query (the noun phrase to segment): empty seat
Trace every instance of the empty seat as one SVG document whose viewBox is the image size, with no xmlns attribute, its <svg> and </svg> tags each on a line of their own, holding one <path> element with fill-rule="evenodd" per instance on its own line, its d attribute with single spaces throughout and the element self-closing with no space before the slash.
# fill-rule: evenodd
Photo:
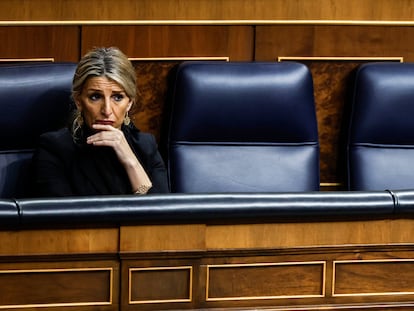
<svg viewBox="0 0 414 311">
<path fill-rule="evenodd" d="M 6 66 L 0 66 L 0 176 L 0 197 L 5 198 L 24 197 L 30 192 L 29 186 L 29 171 L 33 150 L 37 145 L 39 134 L 65 126 L 72 108 L 71 101 L 71 86 L 76 64 L 68 63 L 36 63 L 34 64 L 21 64 Z"/>
<path fill-rule="evenodd" d="M 168 143 L 168 165 L 170 185 L 173 192 L 189 193 L 313 191 L 319 189 L 319 149 L 312 76 L 308 68 L 301 63 L 289 62 L 276 63 L 242 62 L 200 62 L 182 62 L 177 71 Z"/>
<path fill-rule="evenodd" d="M 384 63 L 370 63 L 362 65 L 357 71 L 352 108 L 348 148 L 348 177 L 350 190 L 414 189 L 414 183 L 414 64 L 406 63 Z"/>
</svg>

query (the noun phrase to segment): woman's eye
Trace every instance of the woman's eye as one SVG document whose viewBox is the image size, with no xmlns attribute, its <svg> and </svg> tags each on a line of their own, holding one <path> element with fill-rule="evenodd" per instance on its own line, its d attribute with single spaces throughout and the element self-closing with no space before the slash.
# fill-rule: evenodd
<svg viewBox="0 0 414 311">
<path fill-rule="evenodd" d="M 101 97 L 101 95 L 96 93 L 94 93 L 90 95 L 89 98 L 90 100 L 95 101 L 99 100 Z"/>
<path fill-rule="evenodd" d="M 117 101 L 122 101 L 124 97 L 122 94 L 116 94 L 114 95 L 113 96 L 114 100 Z"/>
</svg>

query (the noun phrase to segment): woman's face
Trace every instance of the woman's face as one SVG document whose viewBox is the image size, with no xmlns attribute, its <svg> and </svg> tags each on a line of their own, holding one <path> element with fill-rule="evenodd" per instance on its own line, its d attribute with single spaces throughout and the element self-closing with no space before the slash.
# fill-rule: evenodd
<svg viewBox="0 0 414 311">
<path fill-rule="evenodd" d="M 92 77 L 87 79 L 81 93 L 79 95 L 75 100 L 78 109 L 83 115 L 85 124 L 92 129 L 92 124 L 101 124 L 110 125 L 116 128 L 120 128 L 127 113 L 131 109 L 132 102 L 123 89 L 119 84 L 105 77 Z"/>
</svg>

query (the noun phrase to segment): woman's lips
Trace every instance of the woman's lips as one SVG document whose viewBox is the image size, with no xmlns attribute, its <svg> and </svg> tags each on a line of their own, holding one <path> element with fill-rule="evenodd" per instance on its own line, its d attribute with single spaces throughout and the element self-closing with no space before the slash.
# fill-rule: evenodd
<svg viewBox="0 0 414 311">
<path fill-rule="evenodd" d="M 114 122 L 109 120 L 99 120 L 95 122 L 96 124 L 107 125 L 113 125 Z"/>
</svg>

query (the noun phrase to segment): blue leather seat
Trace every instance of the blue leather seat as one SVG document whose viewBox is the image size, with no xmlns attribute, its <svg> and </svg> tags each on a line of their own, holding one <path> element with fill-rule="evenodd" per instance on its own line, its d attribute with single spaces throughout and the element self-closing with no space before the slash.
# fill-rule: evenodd
<svg viewBox="0 0 414 311">
<path fill-rule="evenodd" d="M 358 69 L 356 77 L 351 118 L 348 148 L 348 160 L 349 190 L 356 190 L 414 189 L 414 67 L 413 63 L 385 63 L 371 63 L 363 65 Z"/>
<path fill-rule="evenodd" d="M 274 63 L 222 62 L 200 62 L 182 62 L 177 71 L 168 143 L 168 165 L 170 185 L 173 192 L 182 193 L 194 193 L 312 191 L 319 190 L 319 147 L 312 78 L 311 73 L 305 65 L 293 62 Z"/>
<path fill-rule="evenodd" d="M 0 66 L 0 176 L 0 197 L 5 198 L 24 197 L 30 192 L 28 188 L 30 161 L 32 157 L 33 150 L 37 143 L 39 135 L 44 132 L 56 129 L 66 124 L 71 108 L 71 86 L 76 64 L 70 63 L 37 63 L 33 64 L 20 64 L 5 66 Z"/>
</svg>

